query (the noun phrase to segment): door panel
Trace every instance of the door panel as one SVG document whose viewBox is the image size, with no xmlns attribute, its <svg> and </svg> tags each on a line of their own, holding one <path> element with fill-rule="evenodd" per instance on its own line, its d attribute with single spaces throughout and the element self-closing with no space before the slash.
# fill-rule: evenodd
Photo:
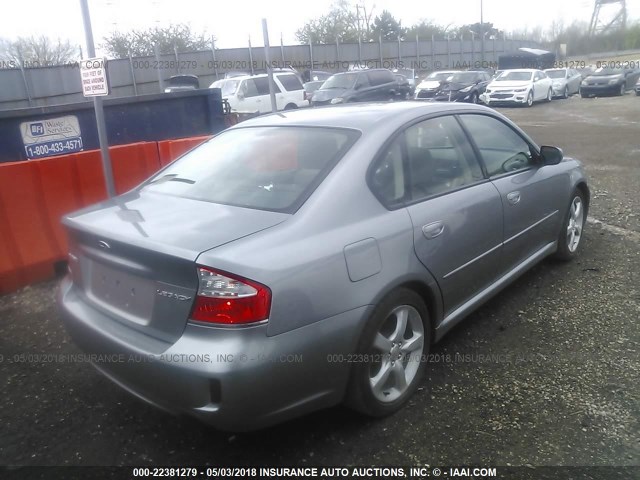
<svg viewBox="0 0 640 480">
<path fill-rule="evenodd" d="M 492 181 L 501 196 L 504 214 L 503 261 L 502 269 L 506 271 L 511 269 L 543 246 L 555 240 L 561 221 L 557 206 L 562 204 L 561 192 L 566 191 L 565 179 L 555 174 L 554 166 L 541 166 L 534 157 L 529 143 L 518 133 L 502 121 L 486 115 L 468 115 L 459 116 L 475 142 Z"/>
<path fill-rule="evenodd" d="M 438 281 L 443 297 L 445 316 L 496 279 L 499 271 L 502 236 L 502 205 L 499 194 L 492 184 L 484 180 L 481 168 L 458 122 L 451 115 L 424 121 L 409 128 L 405 131 L 408 178 L 405 182 L 411 204 L 407 208 L 413 223 L 415 252 L 419 259 Z"/>
<path fill-rule="evenodd" d="M 414 227 L 414 243 L 417 256 L 437 280 L 443 296 L 445 316 L 497 278 L 499 271 L 502 236 L 502 204 L 498 192 L 490 182 L 485 182 L 407 207 Z"/>
</svg>

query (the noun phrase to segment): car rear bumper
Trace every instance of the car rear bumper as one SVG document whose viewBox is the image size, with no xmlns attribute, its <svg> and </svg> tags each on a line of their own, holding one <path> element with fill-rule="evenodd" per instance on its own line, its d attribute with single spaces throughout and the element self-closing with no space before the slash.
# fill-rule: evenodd
<svg viewBox="0 0 640 480">
<path fill-rule="evenodd" d="M 85 353 L 93 355 L 92 362 L 97 369 L 121 387 L 152 405 L 172 413 L 192 415 L 222 430 L 245 431 L 261 428 L 315 410 L 335 405 L 343 399 L 349 375 L 349 363 L 338 361 L 355 349 L 362 323 L 368 313 L 367 307 L 361 307 L 292 331 L 270 337 L 266 335 L 267 324 L 244 328 L 214 328 L 192 324 L 187 325 L 181 337 L 171 345 L 145 336 L 113 320 L 87 303 L 69 280 L 65 278 L 58 293 L 58 301 L 66 329 L 75 342 Z"/>
</svg>

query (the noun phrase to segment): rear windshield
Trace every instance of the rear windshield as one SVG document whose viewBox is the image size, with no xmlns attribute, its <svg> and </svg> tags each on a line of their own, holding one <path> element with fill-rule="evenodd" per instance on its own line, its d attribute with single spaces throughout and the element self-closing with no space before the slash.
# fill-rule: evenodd
<svg viewBox="0 0 640 480">
<path fill-rule="evenodd" d="M 227 131 L 196 148 L 176 161 L 145 184 L 142 189 L 151 191 L 223 204 L 278 212 L 293 213 L 299 208 L 339 160 L 358 138 L 359 133 L 353 130 L 316 127 L 247 127 Z"/>
</svg>

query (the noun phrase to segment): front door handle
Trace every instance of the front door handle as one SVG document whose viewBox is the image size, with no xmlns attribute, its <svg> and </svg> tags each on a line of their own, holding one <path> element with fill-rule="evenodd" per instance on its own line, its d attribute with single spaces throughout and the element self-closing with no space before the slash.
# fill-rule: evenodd
<svg viewBox="0 0 640 480">
<path fill-rule="evenodd" d="M 507 199 L 510 204 L 515 205 L 519 202 L 521 198 L 520 193 L 519 191 L 515 191 L 508 194 L 507 195 Z"/>
<path fill-rule="evenodd" d="M 422 226 L 422 231 L 424 235 L 427 239 L 431 239 L 435 238 L 440 235 L 444 232 L 444 224 L 439 221 Z"/>
</svg>

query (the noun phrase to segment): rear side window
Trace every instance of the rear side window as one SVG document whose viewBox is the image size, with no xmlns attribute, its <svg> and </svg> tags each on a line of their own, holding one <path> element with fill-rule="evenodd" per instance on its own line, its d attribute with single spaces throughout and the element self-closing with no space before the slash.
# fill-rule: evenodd
<svg viewBox="0 0 640 480">
<path fill-rule="evenodd" d="M 359 137 L 359 133 L 353 130 L 315 127 L 249 127 L 230 130 L 219 135 L 183 156 L 145 184 L 145 190 L 223 204 L 265 210 L 292 213 L 297 210 Z"/>
<path fill-rule="evenodd" d="M 438 195 L 483 180 L 483 174 L 463 131 L 453 116 L 443 116 L 424 121 L 410 127 L 405 132 L 409 171 L 409 183 L 412 200 L 420 200 L 434 195 Z"/>
<path fill-rule="evenodd" d="M 268 77 L 260 77 L 256 78 L 247 80 L 248 90 L 252 93 L 249 95 L 244 96 L 257 96 L 268 95 L 270 94 L 269 89 Z M 280 90 L 277 84 L 273 81 L 274 89 L 275 93 L 280 93 Z"/>
<path fill-rule="evenodd" d="M 390 71 L 386 70 L 374 70 L 366 73 L 369 79 L 370 84 L 373 86 L 381 85 L 386 83 L 390 83 L 395 81 L 393 75 Z"/>
<path fill-rule="evenodd" d="M 290 74 L 285 75 L 277 75 L 277 78 L 285 89 L 288 91 L 292 91 L 303 90 L 303 86 L 297 76 Z"/>
</svg>

